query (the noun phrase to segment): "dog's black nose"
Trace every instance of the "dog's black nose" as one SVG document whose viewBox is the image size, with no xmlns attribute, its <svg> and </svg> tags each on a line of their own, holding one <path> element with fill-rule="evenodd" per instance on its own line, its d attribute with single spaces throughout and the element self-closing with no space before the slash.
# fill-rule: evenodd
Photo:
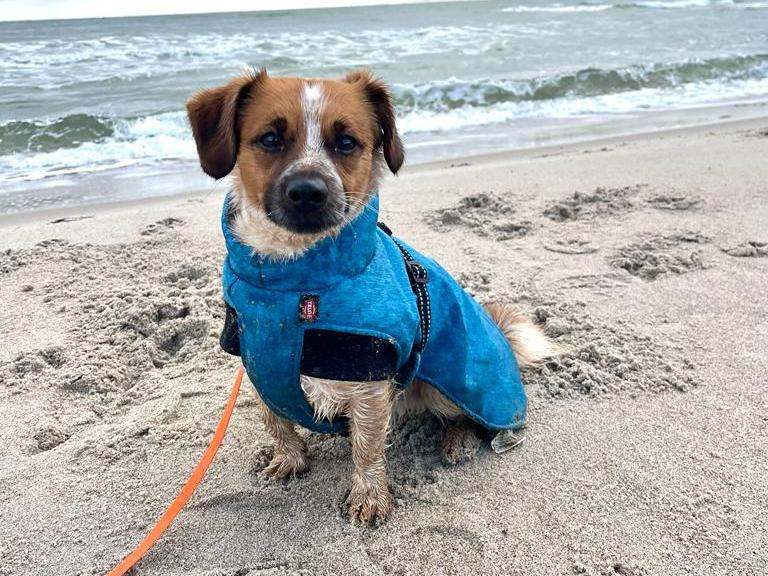
<svg viewBox="0 0 768 576">
<path fill-rule="evenodd" d="M 321 209 L 326 203 L 328 196 L 328 189 L 323 179 L 316 176 L 302 176 L 291 180 L 286 186 L 285 191 L 286 196 L 292 207 L 299 211 L 315 211 Z"/>
</svg>

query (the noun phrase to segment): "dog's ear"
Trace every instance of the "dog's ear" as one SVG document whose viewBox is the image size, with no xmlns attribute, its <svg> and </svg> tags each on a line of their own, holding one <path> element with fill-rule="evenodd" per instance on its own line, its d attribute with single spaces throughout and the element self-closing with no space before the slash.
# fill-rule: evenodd
<svg viewBox="0 0 768 576">
<path fill-rule="evenodd" d="M 201 166 L 204 172 L 215 179 L 223 178 L 231 172 L 235 165 L 239 143 L 239 111 L 256 88 L 259 83 L 263 82 L 267 75 L 264 69 L 257 73 L 244 74 L 232 80 L 225 86 L 201 91 L 195 94 L 187 101 L 186 108 L 194 137 Z"/>
<path fill-rule="evenodd" d="M 382 147 L 385 160 L 392 173 L 396 174 L 404 162 L 404 149 L 399 135 L 396 128 L 395 113 L 390 93 L 385 83 L 368 71 L 354 71 L 346 75 L 343 81 L 360 85 L 368 101 L 375 112 L 380 132 L 380 139 L 378 145 Z"/>
</svg>

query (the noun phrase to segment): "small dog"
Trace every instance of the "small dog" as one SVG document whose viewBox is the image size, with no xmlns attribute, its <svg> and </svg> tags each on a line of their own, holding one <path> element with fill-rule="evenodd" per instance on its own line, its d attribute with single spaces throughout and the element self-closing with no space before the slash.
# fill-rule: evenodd
<svg viewBox="0 0 768 576">
<path fill-rule="evenodd" d="M 228 315 L 221 346 L 240 356 L 258 393 L 264 426 L 275 439 L 274 456 L 264 472 L 268 478 L 284 478 L 309 469 L 306 446 L 294 424 L 325 432 L 349 431 L 354 470 L 345 506 L 350 521 L 368 524 L 382 522 L 392 510 L 384 454 L 392 413 L 429 410 L 447 423 L 441 446 L 444 461 L 454 462 L 477 425 L 493 430 L 515 429 L 523 426 L 526 406 L 518 369 L 553 353 L 552 345 L 536 325 L 507 305 L 494 305 L 484 310 L 440 267 L 378 225 L 378 183 L 384 163 L 395 174 L 404 162 L 404 150 L 398 133 L 391 96 L 385 84 L 363 70 L 337 80 L 270 77 L 264 70 L 237 77 L 223 87 L 198 92 L 186 104 L 203 171 L 217 180 L 231 174 L 233 184 L 221 220 L 228 249 L 223 278 Z"/>
</svg>

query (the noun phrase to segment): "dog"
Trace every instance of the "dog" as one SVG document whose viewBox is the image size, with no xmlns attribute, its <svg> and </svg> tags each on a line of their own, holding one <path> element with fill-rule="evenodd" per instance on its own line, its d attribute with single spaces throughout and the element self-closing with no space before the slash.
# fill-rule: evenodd
<svg viewBox="0 0 768 576">
<path fill-rule="evenodd" d="M 439 265 L 392 236 L 387 228 L 378 224 L 378 184 L 385 165 L 395 175 L 404 163 L 404 149 L 397 130 L 393 102 L 387 85 L 367 71 L 353 71 L 340 80 L 273 77 L 264 70 L 244 73 L 223 86 L 198 92 L 186 104 L 202 170 L 217 180 L 231 175 L 232 184 L 221 219 L 228 250 L 223 275 L 227 316 L 221 344 L 228 352 L 241 355 L 252 383 L 256 386 L 263 425 L 275 441 L 274 454 L 263 473 L 270 479 L 286 478 L 309 470 L 306 446 L 295 424 L 323 432 L 348 432 L 355 471 L 343 507 L 352 523 L 379 524 L 392 510 L 384 451 L 393 415 L 429 410 L 445 423 L 440 452 L 446 463 L 456 462 L 478 426 L 492 430 L 519 429 L 524 423 L 526 404 L 518 369 L 551 355 L 555 349 L 538 326 L 510 306 L 499 304 L 482 309 Z"/>
</svg>

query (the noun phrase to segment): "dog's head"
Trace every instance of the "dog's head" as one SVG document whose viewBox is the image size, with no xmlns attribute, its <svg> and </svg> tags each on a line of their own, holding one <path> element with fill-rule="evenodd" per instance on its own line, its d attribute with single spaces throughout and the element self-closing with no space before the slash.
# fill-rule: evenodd
<svg viewBox="0 0 768 576">
<path fill-rule="evenodd" d="M 188 101 L 187 108 L 202 169 L 213 178 L 222 178 L 235 171 L 242 202 L 251 210 L 259 211 L 273 224 L 293 234 L 318 235 L 343 225 L 362 209 L 376 184 L 382 159 L 395 174 L 404 161 L 403 147 L 396 129 L 393 105 L 385 84 L 367 72 L 352 72 L 340 81 L 279 77 L 271 77 L 263 71 L 238 77 L 222 87 L 199 92 Z"/>
</svg>

